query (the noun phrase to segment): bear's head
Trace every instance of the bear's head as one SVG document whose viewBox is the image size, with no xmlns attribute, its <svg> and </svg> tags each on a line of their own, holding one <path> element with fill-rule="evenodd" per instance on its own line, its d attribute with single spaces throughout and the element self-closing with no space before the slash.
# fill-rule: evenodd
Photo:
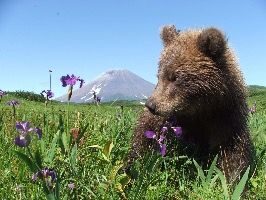
<svg viewBox="0 0 266 200">
<path fill-rule="evenodd" d="M 195 30 L 181 31 L 177 31 L 175 26 L 164 26 L 161 32 L 161 36 L 163 43 L 163 50 L 160 57 L 158 73 L 158 82 L 154 91 L 150 98 L 146 101 L 146 106 L 152 113 L 168 117 L 174 115 L 178 115 L 190 117 L 200 113 L 203 114 L 219 107 L 219 104 L 224 109 L 224 101 L 230 99 L 231 92 L 237 90 L 234 87 L 238 85 L 242 85 L 242 78 L 236 66 L 235 57 L 227 45 L 227 40 L 222 32 L 215 28 L 211 28 Z M 235 89 L 231 90 L 232 87 Z"/>
</svg>

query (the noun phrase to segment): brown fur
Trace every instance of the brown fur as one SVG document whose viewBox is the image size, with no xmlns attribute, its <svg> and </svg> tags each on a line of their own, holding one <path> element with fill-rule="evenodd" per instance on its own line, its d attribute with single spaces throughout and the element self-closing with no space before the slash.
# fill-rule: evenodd
<svg viewBox="0 0 266 200">
<path fill-rule="evenodd" d="M 139 118 L 133 138 L 132 147 L 130 154 L 131 160 L 139 157 L 154 147 L 152 141 L 144 137 L 144 132 L 148 130 L 152 130 L 158 133 L 165 122 L 171 117 L 176 117 L 179 126 L 183 128 L 183 141 L 187 144 L 192 144 L 198 158 L 204 165 L 217 154 L 219 154 L 218 164 L 225 174 L 228 181 L 234 182 L 247 167 L 252 164 L 252 146 L 247 125 L 248 108 L 246 102 L 246 91 L 244 82 L 233 52 L 228 46 L 226 38 L 222 32 L 214 28 L 195 30 L 190 30 L 182 32 L 176 30 L 174 26 L 165 26 L 161 32 L 161 37 L 163 41 L 164 48 L 161 54 L 158 72 L 158 83 L 152 95 L 146 102 L 146 108 Z M 167 141 L 174 139 L 169 136 Z M 168 149 L 168 155 L 172 151 Z"/>
</svg>

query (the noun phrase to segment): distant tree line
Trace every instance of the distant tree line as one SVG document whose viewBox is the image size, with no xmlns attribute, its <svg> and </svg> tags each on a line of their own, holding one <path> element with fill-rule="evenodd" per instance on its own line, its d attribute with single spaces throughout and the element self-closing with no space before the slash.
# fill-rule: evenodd
<svg viewBox="0 0 266 200">
<path fill-rule="evenodd" d="M 13 92 L 7 92 L 7 94 L 9 94 L 19 98 L 22 98 L 26 100 L 32 101 L 45 102 L 46 99 L 41 94 L 37 94 L 33 92 L 23 91 L 17 91 Z"/>
</svg>

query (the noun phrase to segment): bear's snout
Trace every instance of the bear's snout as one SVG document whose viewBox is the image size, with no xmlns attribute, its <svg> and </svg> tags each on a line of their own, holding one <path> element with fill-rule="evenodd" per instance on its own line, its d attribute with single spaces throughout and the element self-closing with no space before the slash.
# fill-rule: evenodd
<svg viewBox="0 0 266 200">
<path fill-rule="evenodd" d="M 145 104 L 145 105 L 149 110 L 150 112 L 154 114 L 155 113 L 156 105 L 153 99 L 152 98 L 148 98 Z"/>
</svg>

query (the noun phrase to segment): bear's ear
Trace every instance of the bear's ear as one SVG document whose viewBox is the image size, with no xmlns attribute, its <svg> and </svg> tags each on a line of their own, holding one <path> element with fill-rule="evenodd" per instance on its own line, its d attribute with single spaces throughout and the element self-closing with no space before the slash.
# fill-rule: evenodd
<svg viewBox="0 0 266 200">
<path fill-rule="evenodd" d="M 218 58 L 225 52 L 226 46 L 226 42 L 224 34 L 222 32 L 215 28 L 209 28 L 204 30 L 200 33 L 200 34 L 197 42 L 199 50 L 205 54 L 206 55 L 214 59 Z"/>
<path fill-rule="evenodd" d="M 169 26 L 164 26 L 161 30 L 161 38 L 163 42 L 164 46 L 166 46 L 170 44 L 174 39 L 175 39 L 176 35 L 177 37 L 180 31 L 179 30 L 177 31 L 174 25 L 167 25 Z"/>
</svg>

